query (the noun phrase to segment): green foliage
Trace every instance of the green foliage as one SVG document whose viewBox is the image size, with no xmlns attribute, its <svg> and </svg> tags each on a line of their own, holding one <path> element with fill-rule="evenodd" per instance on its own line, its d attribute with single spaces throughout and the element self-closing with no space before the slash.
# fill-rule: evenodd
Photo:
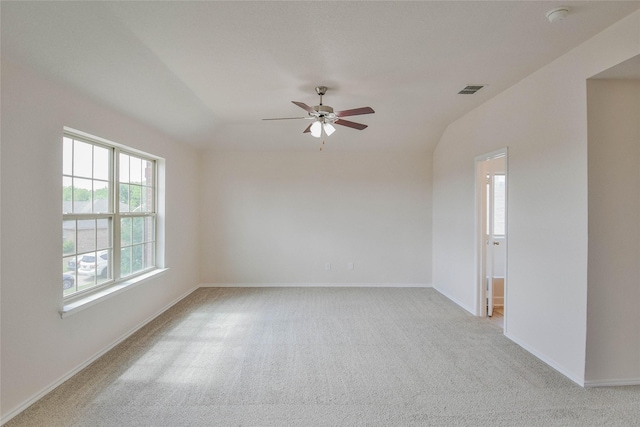
<svg viewBox="0 0 640 427">
<path fill-rule="evenodd" d="M 71 254 L 74 252 L 75 248 L 75 246 L 74 241 L 70 240 L 64 240 L 63 243 L 63 254 Z"/>
<path fill-rule="evenodd" d="M 121 255 L 121 274 L 124 278 L 125 277 L 132 273 L 131 272 L 131 248 L 122 248 Z"/>
<path fill-rule="evenodd" d="M 143 253 L 144 245 L 137 245 L 135 246 L 126 248 L 122 248 L 121 255 L 121 274 L 124 278 L 129 275 L 142 270 L 144 266 L 144 257 Z"/>
<path fill-rule="evenodd" d="M 137 217 L 135 218 L 121 218 L 121 243 L 122 247 L 121 256 L 121 273 L 123 277 L 141 270 L 144 268 L 144 244 L 145 229 L 144 231 L 145 222 L 144 218 Z"/>
<path fill-rule="evenodd" d="M 143 247 L 142 245 L 132 246 L 132 253 L 133 257 L 132 262 L 132 271 L 134 272 L 141 271 L 143 268 L 144 259 L 143 254 Z"/>
<path fill-rule="evenodd" d="M 124 204 L 129 206 L 129 210 L 133 212 L 134 211 L 143 204 L 143 200 L 142 187 L 138 185 L 132 184 L 120 184 L 120 203 Z"/>
<path fill-rule="evenodd" d="M 73 201 L 73 197 L 75 196 L 75 201 L 91 201 L 91 197 L 92 191 L 87 189 L 69 186 L 65 186 L 63 189 L 63 201 Z M 102 188 L 95 191 L 94 196 L 95 200 L 102 199 L 108 199 L 108 188 Z"/>
</svg>

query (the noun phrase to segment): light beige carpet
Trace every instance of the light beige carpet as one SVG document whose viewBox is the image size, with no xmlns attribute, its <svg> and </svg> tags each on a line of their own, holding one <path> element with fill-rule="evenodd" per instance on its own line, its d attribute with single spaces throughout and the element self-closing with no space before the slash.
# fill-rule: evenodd
<svg viewBox="0 0 640 427">
<path fill-rule="evenodd" d="M 201 288 L 153 321 L 113 350 L 9 422 L 7 426 L 417 426 L 551 426 L 640 425 L 640 387 L 582 389 L 504 337 L 490 321 L 471 316 L 432 289 L 408 288 Z"/>
</svg>

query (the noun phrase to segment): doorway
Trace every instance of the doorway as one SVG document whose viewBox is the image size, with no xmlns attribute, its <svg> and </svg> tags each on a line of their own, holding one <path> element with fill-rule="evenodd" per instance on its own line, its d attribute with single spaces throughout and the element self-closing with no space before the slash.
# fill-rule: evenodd
<svg viewBox="0 0 640 427">
<path fill-rule="evenodd" d="M 477 273 L 477 312 L 479 316 L 491 318 L 506 331 L 507 250 L 507 149 L 505 148 L 476 158 L 476 206 L 477 210 L 476 229 Z"/>
</svg>

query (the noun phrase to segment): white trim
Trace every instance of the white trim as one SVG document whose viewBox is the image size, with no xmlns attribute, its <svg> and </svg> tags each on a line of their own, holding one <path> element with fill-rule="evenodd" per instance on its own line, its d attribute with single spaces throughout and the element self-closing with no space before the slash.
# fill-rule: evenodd
<svg viewBox="0 0 640 427">
<path fill-rule="evenodd" d="M 96 353 L 88 359 L 46 387 L 0 419 L 0 425 L 3 425 L 22 412 L 47 394 L 85 368 L 122 342 L 150 322 L 179 302 L 188 296 L 199 287 L 195 286 L 175 299 L 152 315 L 148 317 L 101 350 Z"/>
<path fill-rule="evenodd" d="M 476 275 L 476 285 L 474 295 L 474 311 L 468 310 L 473 314 L 480 317 L 486 317 L 487 313 L 485 301 L 486 301 L 486 278 L 484 261 L 486 248 L 484 243 L 483 228 L 483 206 L 480 198 L 482 195 L 480 175 L 481 171 L 480 164 L 483 162 L 499 158 L 503 156 L 505 160 L 504 169 L 504 174 L 506 178 L 505 197 L 505 266 L 504 287 L 503 308 L 507 297 L 508 288 L 507 284 L 508 268 L 508 231 L 509 169 L 509 152 L 508 146 L 474 157 L 474 209 L 475 213 L 474 224 L 474 243 L 475 259 L 474 263 Z M 508 322 L 506 311 L 503 322 L 503 330 L 506 335 Z"/>
<path fill-rule="evenodd" d="M 100 144 L 108 146 L 108 148 L 115 147 L 122 149 L 131 154 L 144 156 L 152 158 L 154 160 L 162 159 L 162 158 L 150 153 L 130 147 L 114 141 L 87 133 L 67 126 L 63 126 L 63 133 L 69 134 L 81 138 L 87 139 L 90 141 L 96 142 Z"/>
<path fill-rule="evenodd" d="M 605 387 L 628 386 L 640 386 L 640 378 L 635 379 L 626 379 L 608 380 L 586 381 L 585 380 L 584 387 Z"/>
<path fill-rule="evenodd" d="M 109 169 L 108 176 L 109 200 L 108 213 L 78 213 L 72 208 L 70 213 L 63 212 L 62 225 L 67 221 L 75 221 L 75 237 L 78 238 L 77 222 L 83 219 L 108 220 L 110 225 L 109 230 L 110 246 L 102 249 L 110 251 L 111 260 L 107 267 L 110 271 L 109 277 L 113 277 L 116 282 L 110 281 L 106 284 L 94 284 L 85 289 L 67 295 L 63 293 L 59 312 L 62 318 L 88 307 L 107 297 L 114 295 L 125 289 L 164 271 L 158 261 L 159 246 L 164 243 L 159 238 L 158 213 L 158 199 L 159 187 L 158 172 L 162 159 L 129 147 L 64 126 L 62 139 L 71 141 L 72 168 L 68 174 L 62 173 L 63 181 L 67 178 L 72 180 L 72 197 L 75 186 L 73 180 L 77 177 L 75 167 L 75 149 L 77 142 L 91 146 L 94 154 L 96 146 L 109 150 Z M 153 235 L 148 237 L 145 232 L 141 243 L 147 250 L 147 245 L 154 247 L 152 265 L 141 272 L 134 272 L 135 278 L 130 274 L 122 277 L 121 264 L 123 251 L 140 245 L 131 242 L 123 247 L 121 243 L 121 222 L 122 218 L 153 218 Z M 120 177 L 120 156 L 128 156 L 127 164 L 134 158 L 140 160 L 143 165 L 150 163 L 152 168 L 150 183 L 141 177 L 140 188 L 146 192 L 151 191 L 152 210 L 143 212 L 121 212 L 120 207 L 120 188 L 122 184 Z M 75 253 L 63 254 L 63 259 L 75 256 L 77 264 L 78 253 L 76 248 Z M 134 184 L 127 177 L 126 186 Z M 97 227 L 93 239 L 97 241 Z M 95 247 L 93 252 L 98 252 Z"/>
<path fill-rule="evenodd" d="M 495 159 L 501 157 L 506 156 L 508 151 L 508 147 L 506 146 L 501 148 L 475 157 L 474 160 L 477 163 L 481 161 L 483 161 Z"/>
<path fill-rule="evenodd" d="M 203 283 L 198 286 L 205 287 L 375 287 L 379 288 L 383 287 L 394 288 L 432 288 L 431 284 L 417 283 Z"/>
<path fill-rule="evenodd" d="M 585 384 L 583 379 L 573 373 L 568 371 L 562 366 L 553 360 L 538 352 L 525 343 L 509 334 L 505 330 L 505 336 L 528 352 L 536 357 L 578 385 L 584 388 Z"/>
<path fill-rule="evenodd" d="M 163 269 L 156 269 L 146 273 L 110 286 L 101 291 L 92 293 L 84 297 L 72 300 L 66 303 L 59 312 L 60 315 L 63 319 L 77 313 L 98 303 L 114 296 L 126 290 L 134 287 L 145 282 L 150 279 L 167 271 L 169 269 L 165 268 Z"/>
<path fill-rule="evenodd" d="M 472 309 L 464 304 L 460 301 L 441 289 L 437 286 L 432 286 L 433 288 L 448 299 L 450 300 L 471 314 L 475 316 L 476 316 L 476 314 L 473 309 Z"/>
</svg>

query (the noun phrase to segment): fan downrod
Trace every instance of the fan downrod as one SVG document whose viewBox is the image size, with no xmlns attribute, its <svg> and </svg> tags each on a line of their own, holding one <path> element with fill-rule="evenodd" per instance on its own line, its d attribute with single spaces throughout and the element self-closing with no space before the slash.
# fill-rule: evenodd
<svg viewBox="0 0 640 427">
<path fill-rule="evenodd" d="M 318 95 L 320 96 L 320 100 L 319 105 L 322 106 L 322 97 L 326 92 L 329 89 L 325 86 L 317 86 L 315 89 Z"/>
</svg>

